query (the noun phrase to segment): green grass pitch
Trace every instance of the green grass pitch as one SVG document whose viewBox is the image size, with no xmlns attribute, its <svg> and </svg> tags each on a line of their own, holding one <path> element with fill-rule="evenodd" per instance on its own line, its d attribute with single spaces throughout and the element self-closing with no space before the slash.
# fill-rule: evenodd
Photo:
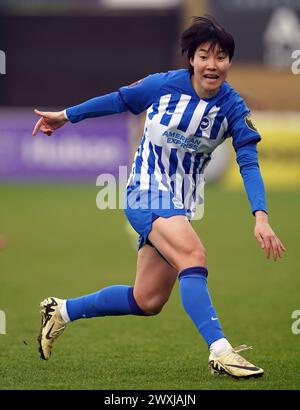
<svg viewBox="0 0 300 410">
<path fill-rule="evenodd" d="M 73 297 L 92 292 L 112 284 L 132 284 L 134 280 L 136 253 L 131 249 L 125 227 L 125 217 L 122 211 L 111 210 L 101 211 L 96 208 L 97 187 L 90 185 L 0 185 L 0 233 L 6 234 L 7 246 L 0 253 L 0 309 L 6 313 L 6 335 L 0 335 L 0 389 L 227 389 L 300 389 L 300 336 L 292 333 L 292 312 L 300 309 L 299 236 L 300 228 L 300 192 L 268 192 L 271 224 L 287 247 L 285 257 L 277 263 L 266 260 L 253 235 L 254 220 L 243 192 L 229 193 L 216 186 L 206 188 L 205 218 L 193 224 L 208 251 L 210 291 L 225 333 L 233 345 L 246 343 L 255 347 L 244 355 L 250 360 L 266 370 L 263 379 L 239 381 L 226 377 L 214 377 L 209 374 L 207 364 L 208 350 L 181 306 L 177 284 L 168 303 L 160 315 L 153 317 L 108 317 L 77 321 L 69 326 L 55 345 L 51 361 L 45 362 L 39 358 L 36 339 L 40 324 L 39 301 L 48 296 Z"/>
</svg>

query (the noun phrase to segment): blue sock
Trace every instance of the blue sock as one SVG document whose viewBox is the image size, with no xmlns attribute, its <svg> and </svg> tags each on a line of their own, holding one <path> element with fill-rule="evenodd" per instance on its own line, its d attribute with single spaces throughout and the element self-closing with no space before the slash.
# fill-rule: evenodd
<svg viewBox="0 0 300 410">
<path fill-rule="evenodd" d="M 69 317 L 71 321 L 83 318 L 89 318 L 101 316 L 135 315 L 146 315 L 139 307 L 136 302 L 133 293 L 133 286 L 116 285 L 101 289 L 100 291 L 74 299 L 68 299 L 66 306 Z"/>
<path fill-rule="evenodd" d="M 205 267 L 193 267 L 182 270 L 179 275 L 181 299 L 184 308 L 196 326 L 198 330 L 208 345 L 209 347 L 214 341 L 225 337 L 223 333 L 209 294 L 207 286 L 207 276 L 208 272 Z"/>
</svg>

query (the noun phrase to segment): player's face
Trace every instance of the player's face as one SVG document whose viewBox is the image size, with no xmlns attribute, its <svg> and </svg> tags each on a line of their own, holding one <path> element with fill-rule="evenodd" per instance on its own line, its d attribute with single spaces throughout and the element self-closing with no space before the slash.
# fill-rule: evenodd
<svg viewBox="0 0 300 410">
<path fill-rule="evenodd" d="M 225 80 L 230 66 L 229 57 L 217 44 L 215 48 L 210 48 L 210 43 L 208 42 L 200 45 L 196 50 L 194 56 L 190 61 L 190 62 L 194 69 L 194 74 L 192 77 L 192 82 L 196 91 L 200 96 L 209 98 L 213 96 L 218 92 L 220 87 Z"/>
</svg>

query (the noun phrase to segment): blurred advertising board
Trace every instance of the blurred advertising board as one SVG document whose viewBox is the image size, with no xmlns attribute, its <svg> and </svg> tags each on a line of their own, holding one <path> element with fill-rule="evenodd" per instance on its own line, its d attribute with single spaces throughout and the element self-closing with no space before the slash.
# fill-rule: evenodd
<svg viewBox="0 0 300 410">
<path fill-rule="evenodd" d="M 15 181 L 59 181 L 63 180 L 84 181 L 95 181 L 99 173 L 108 173 L 118 175 L 119 165 L 128 165 L 129 151 L 129 121 L 127 115 L 110 116 L 92 119 L 75 124 L 67 124 L 50 137 L 40 133 L 35 137 L 32 136 L 32 129 L 38 117 L 29 110 L 14 110 L 0 110 L 0 181 L 4 182 Z"/>
<path fill-rule="evenodd" d="M 287 189 L 300 189 L 300 117 L 299 113 L 261 112 L 257 112 L 252 115 L 254 122 L 262 137 L 262 141 L 258 145 L 258 149 L 259 161 L 261 170 L 267 190 L 274 189 L 278 189 L 282 190 Z M 228 188 L 234 189 L 242 187 L 242 180 L 235 160 L 232 160 L 231 164 L 226 173 L 223 181 Z"/>
</svg>

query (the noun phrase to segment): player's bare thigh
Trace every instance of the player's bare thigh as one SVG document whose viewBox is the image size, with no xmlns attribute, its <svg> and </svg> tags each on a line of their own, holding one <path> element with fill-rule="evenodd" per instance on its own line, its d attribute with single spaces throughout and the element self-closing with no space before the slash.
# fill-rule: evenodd
<svg viewBox="0 0 300 410">
<path fill-rule="evenodd" d="M 171 294 L 172 290 L 178 276 L 178 272 L 163 259 L 154 248 L 148 245 L 144 245 L 138 252 L 137 267 L 136 279 L 134 287 L 134 297 L 139 307 L 146 313 L 151 315 L 159 313 Z"/>
<path fill-rule="evenodd" d="M 207 265 L 205 249 L 191 225 L 185 216 L 178 215 L 168 218 L 158 218 L 153 222 L 152 229 L 149 235 L 149 240 L 178 272 L 182 271 L 184 269 L 195 266 L 205 266 Z"/>
</svg>

